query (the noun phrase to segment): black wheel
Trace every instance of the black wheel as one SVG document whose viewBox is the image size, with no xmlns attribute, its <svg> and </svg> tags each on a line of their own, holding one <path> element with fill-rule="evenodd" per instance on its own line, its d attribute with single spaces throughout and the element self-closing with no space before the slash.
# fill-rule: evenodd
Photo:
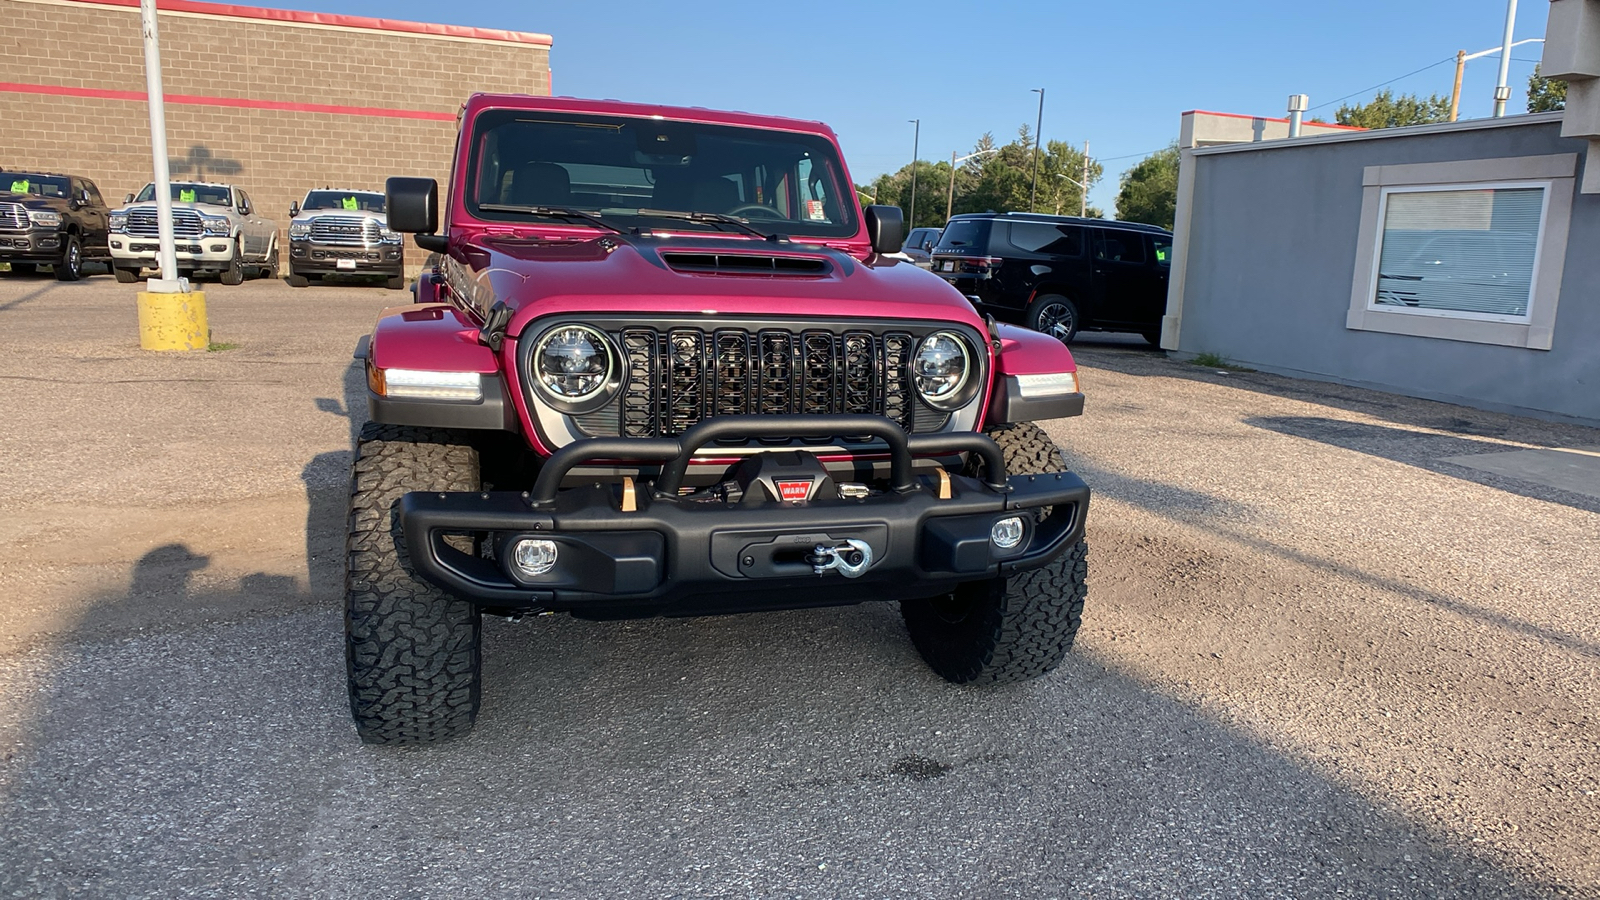
<svg viewBox="0 0 1600 900">
<path fill-rule="evenodd" d="M 61 261 L 55 264 L 54 269 L 56 280 L 64 282 L 75 282 L 82 278 L 82 267 L 83 263 L 81 242 L 78 236 L 70 233 L 67 237 Z"/>
<path fill-rule="evenodd" d="M 136 282 L 140 274 L 140 270 L 136 268 L 126 268 L 113 265 L 112 270 L 116 280 L 119 283 L 127 284 Z"/>
<path fill-rule="evenodd" d="M 391 290 L 403 290 L 406 286 L 406 278 L 402 275 L 398 275 L 387 278 L 386 287 Z"/>
<path fill-rule="evenodd" d="M 416 577 L 411 568 L 397 513 L 398 499 L 410 491 L 475 491 L 481 487 L 479 455 L 459 434 L 437 429 L 367 423 L 360 436 L 353 465 L 346 576 L 347 675 L 352 715 L 362 740 L 376 744 L 428 743 L 463 736 L 472 728 L 480 701 L 481 616 L 477 608 Z"/>
<path fill-rule="evenodd" d="M 1156 347 L 1160 347 L 1160 344 L 1162 332 L 1160 327 L 1157 327 L 1140 332 L 1141 337 L 1148 343 Z"/>
<path fill-rule="evenodd" d="M 1080 323 L 1079 314 L 1074 302 L 1063 295 L 1050 294 L 1037 297 L 1027 309 L 1027 324 L 1034 330 L 1054 336 L 1064 343 L 1069 343 L 1079 330 Z"/>
<path fill-rule="evenodd" d="M 310 283 L 309 278 L 303 275 L 295 273 L 292 261 L 289 265 L 286 281 L 289 286 L 295 288 L 302 288 L 307 287 Z"/>
<path fill-rule="evenodd" d="M 243 283 L 245 274 L 242 253 L 242 247 L 236 241 L 231 258 L 220 274 L 219 280 L 223 285 L 235 286 Z"/>
<path fill-rule="evenodd" d="M 928 599 L 902 601 L 901 610 L 912 641 L 930 668 L 952 683 L 993 684 L 1021 681 L 1044 675 L 1058 666 L 1072 646 L 1080 626 L 1086 596 L 1087 544 L 1081 541 L 1048 565 L 1011 576 L 964 584 L 951 593 Z M 1034 424 L 1025 424 L 991 433 L 1004 452 L 1008 474 L 1035 474 L 1065 469 L 1054 442 Z"/>
</svg>

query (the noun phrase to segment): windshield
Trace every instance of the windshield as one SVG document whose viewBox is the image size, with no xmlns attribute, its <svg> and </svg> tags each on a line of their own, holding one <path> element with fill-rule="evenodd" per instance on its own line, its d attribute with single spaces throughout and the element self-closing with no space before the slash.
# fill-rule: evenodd
<svg viewBox="0 0 1600 900">
<path fill-rule="evenodd" d="M 991 223 L 989 219 L 954 219 L 948 223 L 937 246 L 938 250 L 967 250 L 986 251 Z"/>
<path fill-rule="evenodd" d="M 174 182 L 170 185 L 173 202 L 198 203 L 219 206 L 232 206 L 230 188 L 225 186 L 199 183 L 186 183 Z M 147 184 L 135 198 L 135 202 L 151 202 L 154 198 L 154 184 Z"/>
<path fill-rule="evenodd" d="M 65 177 L 0 171 L 0 188 L 12 193 L 65 198 L 69 196 L 70 190 L 69 180 Z"/>
<path fill-rule="evenodd" d="M 491 109 L 475 119 L 466 206 L 476 217 L 499 221 L 550 221 L 544 217 L 518 211 L 511 207 L 562 207 L 589 212 L 621 227 L 682 231 L 732 231 L 730 224 L 650 215 L 651 210 L 738 216 L 764 232 L 798 236 L 851 237 L 857 230 L 853 198 L 833 144 L 821 136 L 746 128 L 667 121 Z"/>
<path fill-rule="evenodd" d="M 322 190 L 308 192 L 302 210 L 339 210 L 381 213 L 385 212 L 385 194 L 373 192 L 357 192 Z"/>
</svg>

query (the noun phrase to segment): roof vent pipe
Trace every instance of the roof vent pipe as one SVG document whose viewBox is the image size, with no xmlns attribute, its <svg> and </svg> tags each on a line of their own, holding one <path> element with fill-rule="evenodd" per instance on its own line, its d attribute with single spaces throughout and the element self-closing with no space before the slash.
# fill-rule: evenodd
<svg viewBox="0 0 1600 900">
<path fill-rule="evenodd" d="M 1288 137 L 1293 138 L 1299 137 L 1301 133 L 1302 116 L 1308 107 L 1309 99 L 1308 95 L 1302 94 L 1289 95 L 1288 102 L 1289 126 Z"/>
</svg>

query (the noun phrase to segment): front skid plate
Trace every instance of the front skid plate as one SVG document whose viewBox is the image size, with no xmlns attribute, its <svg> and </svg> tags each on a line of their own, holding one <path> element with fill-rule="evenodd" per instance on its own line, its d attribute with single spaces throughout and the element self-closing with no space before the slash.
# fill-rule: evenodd
<svg viewBox="0 0 1600 900">
<path fill-rule="evenodd" d="M 1047 564 L 1082 537 L 1090 489 L 1073 472 L 1009 476 L 1009 491 L 997 491 L 972 478 L 952 476 L 952 497 L 938 499 L 938 481 L 921 478 L 913 489 L 863 498 L 745 505 L 653 495 L 641 486 L 634 511 L 623 512 L 620 485 L 599 485 L 562 491 L 552 504 L 538 504 L 518 492 L 409 493 L 398 510 L 412 563 L 421 575 L 459 597 L 496 608 L 565 610 L 600 617 L 728 612 L 929 596 L 960 584 Z M 548 540 L 557 546 L 557 565 L 546 575 L 524 578 L 498 561 L 460 551 L 445 542 L 446 535 L 492 534 L 498 560 L 510 559 L 512 545 L 523 539 Z M 857 578 L 846 579 L 833 569 L 817 575 L 807 558 L 818 544 L 840 544 L 853 538 L 871 545 L 873 561 Z M 994 522 L 1015 515 L 1024 522 L 1024 536 L 1014 549 L 1002 550 L 989 540 Z"/>
</svg>

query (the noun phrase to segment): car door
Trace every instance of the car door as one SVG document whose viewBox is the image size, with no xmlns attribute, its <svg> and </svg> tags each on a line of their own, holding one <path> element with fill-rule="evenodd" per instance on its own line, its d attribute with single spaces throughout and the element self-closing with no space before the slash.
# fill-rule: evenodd
<svg viewBox="0 0 1600 900">
<path fill-rule="evenodd" d="M 1160 324 L 1162 314 L 1154 304 L 1165 304 L 1164 278 L 1153 260 L 1148 235 L 1142 232 L 1116 229 L 1095 228 L 1092 263 L 1092 303 L 1084 315 L 1087 320 L 1101 326 L 1121 325 L 1137 330 Z"/>
</svg>

